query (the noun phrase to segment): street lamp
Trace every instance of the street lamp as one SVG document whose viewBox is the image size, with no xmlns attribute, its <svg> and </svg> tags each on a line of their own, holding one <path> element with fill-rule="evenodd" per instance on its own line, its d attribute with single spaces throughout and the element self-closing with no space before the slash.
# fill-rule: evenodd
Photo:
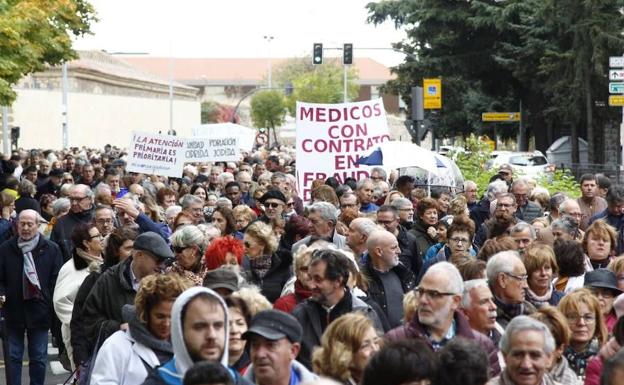
<svg viewBox="0 0 624 385">
<path fill-rule="evenodd" d="M 272 86 L 272 71 L 271 58 L 270 43 L 274 38 L 275 37 L 266 35 L 262 37 L 267 41 L 267 45 L 268 69 L 268 87 L 271 88 Z"/>
</svg>

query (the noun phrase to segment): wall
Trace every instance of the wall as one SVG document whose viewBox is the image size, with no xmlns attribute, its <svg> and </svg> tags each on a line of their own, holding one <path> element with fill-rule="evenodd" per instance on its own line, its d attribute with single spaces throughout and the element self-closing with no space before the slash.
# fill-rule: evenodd
<svg viewBox="0 0 624 385">
<path fill-rule="evenodd" d="M 68 121 L 69 129 L 68 146 L 84 146 L 101 148 L 108 143 L 127 148 L 132 130 L 155 132 L 161 130 L 164 134 L 169 128 L 169 100 L 165 98 L 147 98 L 143 97 L 69 92 L 68 98 Z M 62 145 L 62 97 L 60 91 L 17 89 L 18 97 L 12 108 L 13 125 L 21 127 L 19 146 L 25 148 L 47 148 L 60 149 Z M 173 127 L 180 136 L 190 135 L 193 126 L 200 124 L 200 101 L 174 99 L 173 118 Z"/>
</svg>

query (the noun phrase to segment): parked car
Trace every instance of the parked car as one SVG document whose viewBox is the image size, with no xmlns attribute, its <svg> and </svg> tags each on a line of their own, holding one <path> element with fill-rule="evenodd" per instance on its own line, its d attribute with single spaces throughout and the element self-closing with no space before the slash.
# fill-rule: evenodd
<svg viewBox="0 0 624 385">
<path fill-rule="evenodd" d="M 486 169 L 496 169 L 501 165 L 506 163 L 511 165 L 517 174 L 536 178 L 553 173 L 555 169 L 555 165 L 549 163 L 546 157 L 540 151 L 530 152 L 492 151 L 492 157 L 486 164 Z"/>
</svg>

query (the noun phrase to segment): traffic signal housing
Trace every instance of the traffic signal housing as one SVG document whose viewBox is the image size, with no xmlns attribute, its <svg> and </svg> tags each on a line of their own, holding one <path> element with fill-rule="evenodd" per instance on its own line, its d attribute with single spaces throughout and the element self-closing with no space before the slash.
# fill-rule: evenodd
<svg viewBox="0 0 624 385">
<path fill-rule="evenodd" d="M 314 43 L 313 46 L 313 64 L 318 65 L 319 65 L 323 63 L 323 47 L 322 43 Z"/>
<path fill-rule="evenodd" d="M 345 65 L 349 65 L 353 64 L 353 44 L 351 43 L 347 43 L 343 45 L 343 64 Z"/>
</svg>

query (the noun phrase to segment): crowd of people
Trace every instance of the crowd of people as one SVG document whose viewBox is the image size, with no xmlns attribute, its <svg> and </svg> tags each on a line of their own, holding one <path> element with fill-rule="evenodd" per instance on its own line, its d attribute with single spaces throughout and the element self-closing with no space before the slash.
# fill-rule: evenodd
<svg viewBox="0 0 624 385">
<path fill-rule="evenodd" d="M 376 167 L 365 180 L 329 178 L 312 182 L 311 199 L 304 201 L 297 191 L 295 158 L 288 149 L 249 152 L 238 162 L 186 164 L 182 178 L 170 178 L 127 171 L 123 152 L 108 145 L 102 150 L 19 151 L 0 163 L 0 285 L 7 384 L 20 385 L 26 336 L 30 385 L 45 384 L 49 332 L 74 383 L 95 385 L 304 384 L 385 385 L 427 384 L 442 385 L 552 385 L 561 384 L 612 385 L 624 383 L 624 258 L 624 187 L 601 175 L 582 175 L 579 198 L 549 192 L 531 179 L 514 174 L 512 165 L 502 165 L 486 187 L 467 180 L 461 189 L 420 185 L 418 180 Z"/>
</svg>

